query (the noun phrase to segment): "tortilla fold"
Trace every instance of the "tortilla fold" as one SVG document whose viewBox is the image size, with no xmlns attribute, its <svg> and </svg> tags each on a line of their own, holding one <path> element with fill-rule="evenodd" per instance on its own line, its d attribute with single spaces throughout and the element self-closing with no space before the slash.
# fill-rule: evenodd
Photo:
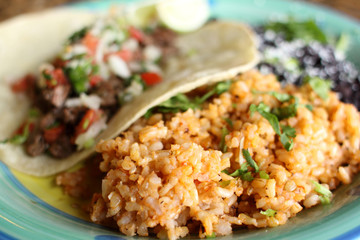
<svg viewBox="0 0 360 240">
<path fill-rule="evenodd" d="M 151 108 L 170 98 L 178 93 L 187 92 L 200 86 L 231 78 L 254 67 L 258 61 L 258 56 L 252 31 L 245 24 L 219 21 L 210 23 L 199 30 L 195 32 L 179 36 L 176 43 L 179 48 L 179 54 L 176 58 L 170 59 L 165 69 L 164 82 L 149 89 L 129 103 L 123 106 L 108 123 L 108 127 L 95 140 L 114 138 L 147 112 Z M 24 15 L 0 24 L 0 83 L 0 111 L 2 115 L 0 119 L 0 140 L 9 138 L 26 117 L 30 106 L 25 96 L 20 96 L 11 91 L 7 77 L 13 78 L 21 76 L 35 69 L 41 63 L 52 58 L 60 50 L 65 39 L 75 30 L 80 28 L 94 20 L 94 15 L 89 13 L 67 9 L 58 9 L 34 14 Z M 45 155 L 31 157 L 26 154 L 22 146 L 6 143 L 0 145 L 0 159 L 9 166 L 19 171 L 36 176 L 46 176 L 56 174 L 69 168 L 88 157 L 95 152 L 95 147 L 77 152 L 65 159 L 55 159 Z"/>
</svg>

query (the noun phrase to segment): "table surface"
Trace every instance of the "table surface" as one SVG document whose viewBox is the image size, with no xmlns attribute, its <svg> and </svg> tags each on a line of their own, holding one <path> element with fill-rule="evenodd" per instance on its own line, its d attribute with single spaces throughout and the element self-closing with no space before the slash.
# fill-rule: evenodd
<svg viewBox="0 0 360 240">
<path fill-rule="evenodd" d="M 78 0 L 0 0 L 0 21 L 22 13 L 39 10 L 60 5 L 66 3 L 80 1 Z M 322 5 L 330 7 L 360 20 L 360 5 L 359 0 L 306 0 L 309 2 L 313 2 Z"/>
</svg>

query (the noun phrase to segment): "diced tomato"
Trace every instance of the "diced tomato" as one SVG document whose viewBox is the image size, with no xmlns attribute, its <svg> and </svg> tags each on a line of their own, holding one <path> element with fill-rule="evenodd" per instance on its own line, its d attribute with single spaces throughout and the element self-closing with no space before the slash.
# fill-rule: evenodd
<svg viewBox="0 0 360 240">
<path fill-rule="evenodd" d="M 141 77 L 146 84 L 149 85 L 154 85 L 160 83 L 162 80 L 161 76 L 159 74 L 152 72 L 146 72 L 141 74 Z"/>
<path fill-rule="evenodd" d="M 83 39 L 82 40 L 82 44 L 86 46 L 88 49 L 91 55 L 95 55 L 96 51 L 99 41 L 99 39 L 90 33 L 87 33 Z"/>
<path fill-rule="evenodd" d="M 42 73 L 48 77 L 45 77 L 47 86 L 50 88 L 53 88 L 59 85 L 63 85 L 67 84 L 68 81 L 67 80 L 62 69 L 61 68 L 57 68 L 52 71 L 46 70 Z"/>
<path fill-rule="evenodd" d="M 52 73 L 52 76 L 57 80 L 58 84 L 65 85 L 63 84 L 67 84 L 67 80 L 62 69 L 60 68 L 55 69 Z"/>
<path fill-rule="evenodd" d="M 81 121 L 80 122 L 76 127 L 75 132 L 75 138 L 79 135 L 87 131 L 89 128 L 95 121 L 99 120 L 101 115 L 101 111 L 92 109 L 89 109 L 85 114 Z"/>
<path fill-rule="evenodd" d="M 129 31 L 130 36 L 135 39 L 139 41 L 140 42 L 142 42 L 144 38 L 144 36 L 142 32 L 142 31 L 139 30 L 132 26 L 130 26 Z"/>
<path fill-rule="evenodd" d="M 90 76 L 90 82 L 89 80 L 91 87 L 97 86 L 96 85 L 103 80 L 102 79 L 101 77 L 97 75 L 92 75 L 94 76 Z"/>
<path fill-rule="evenodd" d="M 35 82 L 35 77 L 29 74 L 21 78 L 11 85 L 11 88 L 13 92 L 18 93 L 24 92 L 28 89 L 32 88 L 32 87 Z"/>
<path fill-rule="evenodd" d="M 56 68 L 60 68 L 65 67 L 65 66 L 67 62 L 67 61 L 64 60 L 59 57 L 57 57 L 53 62 L 54 67 Z"/>
<path fill-rule="evenodd" d="M 123 59 L 126 62 L 128 62 L 132 60 L 133 59 L 133 55 L 131 51 L 124 49 L 121 50 L 113 53 L 111 53 L 105 54 L 104 57 L 104 61 L 106 61 L 107 62 L 109 57 L 112 55 L 116 55 Z"/>
<path fill-rule="evenodd" d="M 24 132 L 26 126 L 28 125 L 28 131 L 31 132 L 33 131 L 34 127 L 35 126 L 33 122 L 28 123 L 28 121 L 24 122 L 15 132 L 15 135 L 22 135 Z"/>
<path fill-rule="evenodd" d="M 124 49 L 121 50 L 115 53 L 117 55 L 122 58 L 125 62 L 127 62 L 131 61 L 133 56 L 131 51 Z"/>
<path fill-rule="evenodd" d="M 65 128 L 65 126 L 64 125 L 60 125 L 49 129 L 46 129 L 44 132 L 44 138 L 47 143 L 51 143 L 55 142 L 58 137 L 64 132 Z"/>
</svg>

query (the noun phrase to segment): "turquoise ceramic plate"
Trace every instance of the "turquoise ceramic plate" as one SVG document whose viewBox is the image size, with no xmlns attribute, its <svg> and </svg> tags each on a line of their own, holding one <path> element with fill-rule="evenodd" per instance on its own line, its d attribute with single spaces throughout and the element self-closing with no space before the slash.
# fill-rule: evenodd
<svg viewBox="0 0 360 240">
<path fill-rule="evenodd" d="M 79 203 L 62 195 L 61 190 L 54 186 L 53 178 L 33 178 L 14 171 L 0 163 L 0 239 L 94 239 L 98 240 L 117 239 L 136 239 L 127 237 L 97 225 L 88 222 L 85 215 L 77 207 Z M 335 193 L 335 197 L 331 205 L 325 207 L 319 206 L 305 211 L 293 218 L 285 225 L 275 228 L 252 230 L 236 230 L 233 235 L 219 238 L 224 240 L 237 239 L 360 239 L 360 175 L 358 175 L 352 184 L 340 187 Z M 325 8 L 300 2 L 277 0 L 215 0 L 211 1 L 213 8 L 213 13 L 215 17 L 247 22 L 253 24 L 283 17 L 290 14 L 298 18 L 315 18 L 327 32 L 335 34 L 346 32 L 352 36 L 352 44 L 348 56 L 359 68 L 360 64 L 360 25 L 356 21 Z M 92 11 L 106 10 L 110 5 L 127 1 L 101 1 L 76 4 L 70 7 L 83 8 Z"/>
</svg>

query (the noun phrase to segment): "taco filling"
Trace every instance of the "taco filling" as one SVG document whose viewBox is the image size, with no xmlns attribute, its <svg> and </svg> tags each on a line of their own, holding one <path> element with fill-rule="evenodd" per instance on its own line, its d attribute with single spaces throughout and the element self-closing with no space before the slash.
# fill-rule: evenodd
<svg viewBox="0 0 360 240">
<path fill-rule="evenodd" d="M 36 74 L 29 74 L 13 83 L 11 88 L 14 93 L 25 94 L 31 103 L 31 109 L 28 117 L 11 138 L 8 138 L 5 142 L 22 145 L 29 156 L 38 156 L 45 153 L 55 158 L 64 158 L 76 151 L 93 146 L 95 137 L 106 128 L 108 121 L 120 107 L 142 93 L 147 88 L 161 82 L 163 73 L 161 67 L 168 57 L 176 55 L 177 50 L 173 43 L 177 35 L 171 30 L 156 24 L 145 29 L 139 29 L 120 22 L 115 17 L 108 17 L 97 21 L 92 25 L 84 28 L 74 33 L 66 42 L 62 52 L 49 63 L 45 63 L 40 66 Z"/>
</svg>

